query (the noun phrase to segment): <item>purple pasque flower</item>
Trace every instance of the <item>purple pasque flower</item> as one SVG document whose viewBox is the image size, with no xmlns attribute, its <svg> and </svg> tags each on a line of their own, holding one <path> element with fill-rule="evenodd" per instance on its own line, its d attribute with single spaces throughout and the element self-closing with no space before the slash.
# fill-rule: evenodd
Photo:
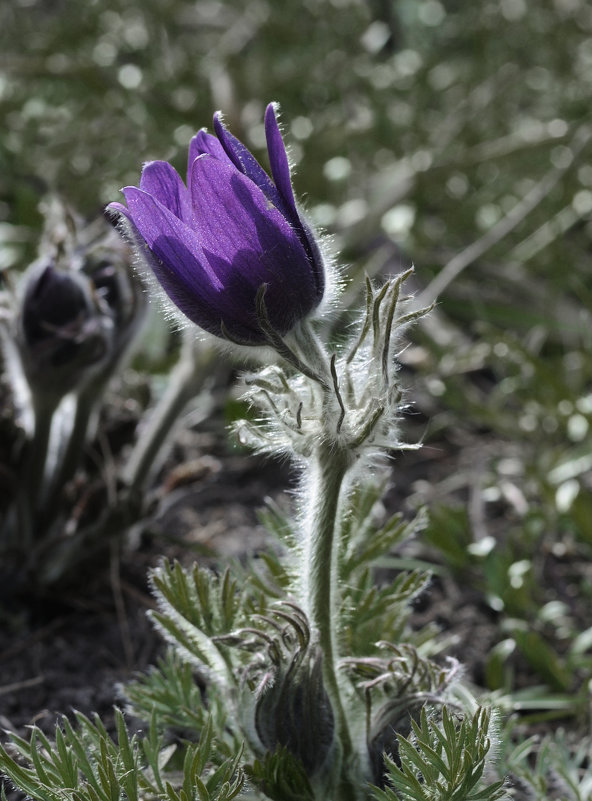
<svg viewBox="0 0 592 801">
<path fill-rule="evenodd" d="M 214 116 L 215 136 L 201 129 L 190 143 L 186 186 L 172 165 L 162 160 L 144 165 L 139 186 L 122 189 L 127 206 L 114 202 L 107 208 L 119 215 L 124 232 L 147 245 L 149 266 L 171 300 L 190 320 L 211 333 L 251 345 L 265 344 L 269 339 L 261 326 L 256 307 L 258 291 L 265 286 L 264 302 L 268 320 L 275 332 L 284 335 L 321 302 L 326 287 L 323 261 L 312 231 L 302 218 L 294 198 L 287 155 L 276 118 L 274 105 L 270 103 L 265 112 L 265 128 L 271 173 L 271 178 L 244 145 L 225 128 L 219 113 Z"/>
</svg>

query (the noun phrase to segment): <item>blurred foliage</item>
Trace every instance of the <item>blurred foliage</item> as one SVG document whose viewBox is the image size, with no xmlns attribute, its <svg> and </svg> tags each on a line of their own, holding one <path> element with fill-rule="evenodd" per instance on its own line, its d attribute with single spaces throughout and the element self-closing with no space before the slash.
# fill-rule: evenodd
<svg viewBox="0 0 592 801">
<path fill-rule="evenodd" d="M 270 1 L 212 2 L 102 0 L 97 2 L 23 0 L 3 6 L 0 107 L 5 124 L 1 151 L 3 218 L 27 224 L 36 193 L 45 185 L 62 191 L 83 213 L 95 212 L 116 196 L 119 187 L 136 180 L 141 159 L 172 158 L 183 168 L 183 147 L 197 128 L 211 124 L 212 111 L 223 108 L 233 129 L 253 147 L 262 147 L 262 109 L 270 98 L 281 102 L 297 168 L 297 188 L 306 193 L 318 219 L 358 247 L 381 230 L 406 249 L 426 272 L 504 215 L 551 166 L 565 163 L 573 130 L 589 112 L 592 12 L 584 0 L 543 0 L 531 14 L 524 0 L 506 0 L 475 5 L 424 0 L 313 0 L 283 3 L 281 10 Z M 548 211 L 570 210 L 575 223 L 591 211 L 592 168 L 582 167 L 544 203 L 529 232 L 523 228 L 516 243 L 550 219 Z M 496 288 L 501 298 L 512 272 Z M 464 318 L 473 320 L 475 309 L 469 303 Z M 554 270 L 554 259 L 546 258 L 546 272 Z"/>
</svg>

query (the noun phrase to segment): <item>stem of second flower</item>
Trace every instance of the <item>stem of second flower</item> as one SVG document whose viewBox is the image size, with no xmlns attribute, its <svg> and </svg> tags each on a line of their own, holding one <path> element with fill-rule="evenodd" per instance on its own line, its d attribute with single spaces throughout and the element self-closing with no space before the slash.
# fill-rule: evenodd
<svg viewBox="0 0 592 801">
<path fill-rule="evenodd" d="M 340 496 L 349 465 L 349 453 L 332 442 L 319 444 L 309 464 L 305 497 L 306 508 L 301 571 L 301 584 L 302 602 L 310 622 L 312 638 L 316 640 L 322 650 L 324 683 L 335 717 L 335 751 L 331 775 L 333 790 L 340 793 L 334 797 L 347 801 L 356 801 L 359 792 L 355 789 L 356 781 L 348 781 L 348 775 L 354 777 L 360 768 L 351 733 L 348 711 L 337 670 L 337 632 L 338 610 L 337 585 L 338 527 L 340 515 Z"/>
</svg>

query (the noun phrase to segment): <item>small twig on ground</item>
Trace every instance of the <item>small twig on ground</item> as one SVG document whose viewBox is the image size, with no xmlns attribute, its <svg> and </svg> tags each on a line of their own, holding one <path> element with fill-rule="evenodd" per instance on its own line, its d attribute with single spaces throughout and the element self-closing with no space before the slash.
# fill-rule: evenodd
<svg viewBox="0 0 592 801">
<path fill-rule="evenodd" d="M 110 580 L 111 586 L 124 654 L 127 667 L 131 668 L 134 663 L 134 654 L 130 631 L 129 622 L 125 606 L 121 584 L 119 568 L 120 563 L 119 556 L 119 544 L 116 538 L 111 541 L 110 564 Z"/>
<path fill-rule="evenodd" d="M 0 696 L 19 691 L 43 683 L 46 677 L 39 675 L 28 679 L 24 680 L 1 686 L 0 687 Z"/>
</svg>

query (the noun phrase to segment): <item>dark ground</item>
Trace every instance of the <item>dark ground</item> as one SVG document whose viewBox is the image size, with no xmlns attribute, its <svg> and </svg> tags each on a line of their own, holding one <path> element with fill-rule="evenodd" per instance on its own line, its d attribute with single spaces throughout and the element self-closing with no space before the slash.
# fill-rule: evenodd
<svg viewBox="0 0 592 801">
<path fill-rule="evenodd" d="M 167 471 L 157 518 L 151 520 L 132 548 L 106 550 L 102 559 L 84 567 L 78 577 L 66 585 L 40 591 L 32 587 L 18 587 L 16 596 L 6 584 L 1 588 L 0 627 L 0 727 L 22 732 L 25 725 L 35 723 L 50 731 L 59 715 L 75 709 L 86 714 L 97 712 L 109 722 L 113 705 L 117 700 L 116 685 L 153 664 L 163 644 L 152 629 L 146 614 L 152 605 L 146 574 L 163 556 L 189 564 L 197 557 L 202 562 L 214 561 L 217 556 L 240 558 L 265 546 L 266 536 L 255 515 L 271 488 L 277 489 L 281 479 L 289 480 L 283 467 L 244 456 L 225 454 L 222 459 L 209 454 L 182 462 Z M 210 437 L 206 435 L 196 438 L 211 451 Z M 196 439 L 189 433 L 192 449 Z"/>
</svg>

